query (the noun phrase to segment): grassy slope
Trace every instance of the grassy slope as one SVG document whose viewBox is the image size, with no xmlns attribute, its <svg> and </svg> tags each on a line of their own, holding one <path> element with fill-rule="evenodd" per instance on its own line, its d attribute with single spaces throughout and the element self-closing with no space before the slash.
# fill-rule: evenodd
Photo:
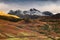
<svg viewBox="0 0 60 40">
<path fill-rule="evenodd" d="M 4 40 L 3 39 L 6 39 L 6 40 L 52 40 L 52 39 L 56 39 L 56 37 L 60 37 L 60 22 L 57 22 L 55 21 L 53 22 L 51 21 L 50 22 L 46 20 L 46 21 L 42 21 L 40 19 L 30 20 L 31 22 L 30 23 L 27 23 L 24 20 L 18 21 L 18 22 L 11 22 L 12 21 L 2 20 L 2 19 L 0 19 L 0 39 Z M 54 29 L 54 27 L 58 27 L 56 30 Z M 59 28 L 59 30 L 57 30 Z M 47 28 L 46 27 L 47 27 Z M 48 28 L 49 27 L 49 28 Z M 46 28 L 46 29 L 45 28 Z M 54 30 L 53 29 L 54 29 Z M 54 31 L 55 30 L 55 31 Z M 57 32 L 56 32 L 57 31 Z M 48 37 L 48 38 L 47 38 Z"/>
<path fill-rule="evenodd" d="M 42 36 L 44 39 L 44 35 L 38 33 L 31 30 L 29 30 L 24 28 L 20 28 L 17 26 L 23 26 L 21 25 L 17 22 L 17 23 L 4 20 L 0 20 L 0 39 L 7 39 L 8 40 L 9 37 L 9 40 L 12 39 L 10 40 L 15 39 L 24 40 L 22 39 L 27 40 L 25 39 L 29 40 L 32 39 L 30 40 L 35 40 L 36 38 L 36 40 L 41 38 Z M 25 36 L 26 36 L 26 37 L 25 38 Z M 22 37 L 22 38 L 21 39 L 21 37 Z"/>
</svg>

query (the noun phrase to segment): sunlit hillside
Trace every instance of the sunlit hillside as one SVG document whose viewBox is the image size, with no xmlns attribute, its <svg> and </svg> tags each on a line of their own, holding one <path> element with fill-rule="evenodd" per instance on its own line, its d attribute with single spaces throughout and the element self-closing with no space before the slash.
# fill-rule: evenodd
<svg viewBox="0 0 60 40">
<path fill-rule="evenodd" d="M 8 14 L 2 11 L 0 11 L 0 16 L 4 16 L 11 17 L 20 18 L 17 16 Z"/>
<path fill-rule="evenodd" d="M 9 20 L 10 21 L 14 21 L 14 22 L 19 20 L 21 18 L 15 15 L 8 14 L 2 11 L 0 11 L 0 19 Z"/>
</svg>

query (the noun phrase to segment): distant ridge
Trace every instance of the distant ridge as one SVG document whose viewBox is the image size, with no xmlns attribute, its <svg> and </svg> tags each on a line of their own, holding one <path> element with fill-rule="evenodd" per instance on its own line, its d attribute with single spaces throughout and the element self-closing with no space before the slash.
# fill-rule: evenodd
<svg viewBox="0 0 60 40">
<path fill-rule="evenodd" d="M 60 19 L 60 13 L 58 13 L 54 15 L 53 14 L 52 18 L 59 19 Z"/>
</svg>

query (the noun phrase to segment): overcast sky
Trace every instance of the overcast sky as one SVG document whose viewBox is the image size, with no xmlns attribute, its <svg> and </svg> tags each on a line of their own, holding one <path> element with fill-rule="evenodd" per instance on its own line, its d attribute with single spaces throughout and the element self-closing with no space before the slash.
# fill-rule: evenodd
<svg viewBox="0 0 60 40">
<path fill-rule="evenodd" d="M 18 10 L 16 9 L 25 10 L 29 10 L 31 8 L 35 8 L 41 11 L 50 11 L 54 13 L 56 13 L 60 12 L 60 1 L 58 0 L 0 0 L 0 11 L 4 11 L 8 12 L 10 10 Z"/>
</svg>

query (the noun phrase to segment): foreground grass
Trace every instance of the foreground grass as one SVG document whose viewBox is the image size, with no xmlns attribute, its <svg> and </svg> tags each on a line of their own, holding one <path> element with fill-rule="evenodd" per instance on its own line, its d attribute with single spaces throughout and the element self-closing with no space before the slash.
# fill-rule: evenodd
<svg viewBox="0 0 60 40">
<path fill-rule="evenodd" d="M 27 38 L 7 38 L 9 39 L 5 39 L 8 40 L 30 40 Z"/>
<path fill-rule="evenodd" d="M 29 38 L 31 39 L 27 38 L 9 38 L 4 40 L 54 40 L 50 38 L 43 39 L 35 38 L 34 39 L 32 38 L 33 39 Z"/>
</svg>

